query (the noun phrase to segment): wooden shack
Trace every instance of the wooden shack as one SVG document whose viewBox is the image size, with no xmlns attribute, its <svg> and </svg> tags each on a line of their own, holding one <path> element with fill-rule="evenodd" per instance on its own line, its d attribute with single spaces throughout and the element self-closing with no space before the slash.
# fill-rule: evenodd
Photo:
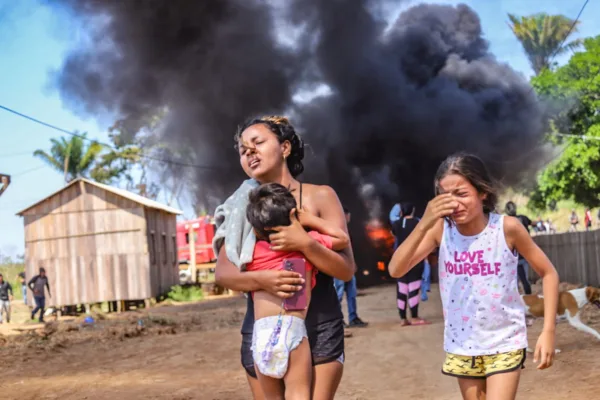
<svg viewBox="0 0 600 400">
<path fill-rule="evenodd" d="M 176 217 L 181 211 L 133 193 L 82 178 L 78 178 L 56 192 L 16 214 L 24 217 L 26 275 L 28 280 L 38 273 L 40 266 L 45 268 L 51 286 L 52 298 L 46 298 L 46 305 L 56 307 L 124 300 L 145 300 L 161 295 L 178 283 L 178 267 L 176 237 Z"/>
</svg>

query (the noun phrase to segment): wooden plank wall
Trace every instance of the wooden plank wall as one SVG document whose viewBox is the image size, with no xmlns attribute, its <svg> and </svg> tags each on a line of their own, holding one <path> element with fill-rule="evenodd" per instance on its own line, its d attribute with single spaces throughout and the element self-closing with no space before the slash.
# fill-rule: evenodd
<svg viewBox="0 0 600 400">
<path fill-rule="evenodd" d="M 576 232 L 535 236 L 534 240 L 552 261 L 559 274 L 561 282 L 568 282 L 576 284 L 582 284 L 600 287 L 600 230 L 586 232 Z M 535 281 L 540 277 L 532 270 L 530 270 L 530 275 Z"/>
<path fill-rule="evenodd" d="M 38 267 L 46 267 L 53 295 L 52 299 L 47 298 L 47 304 L 60 306 L 108 301 L 142 299 L 151 297 L 146 239 L 146 228 L 143 206 L 135 202 L 81 181 L 24 213 L 25 223 L 26 271 L 28 279 L 38 273 Z"/>
<path fill-rule="evenodd" d="M 150 283 L 152 296 L 157 296 L 168 292 L 171 286 L 175 285 L 179 283 L 176 237 L 176 215 L 155 209 L 145 208 L 147 232 L 147 240 L 149 251 L 150 275 Z"/>
</svg>

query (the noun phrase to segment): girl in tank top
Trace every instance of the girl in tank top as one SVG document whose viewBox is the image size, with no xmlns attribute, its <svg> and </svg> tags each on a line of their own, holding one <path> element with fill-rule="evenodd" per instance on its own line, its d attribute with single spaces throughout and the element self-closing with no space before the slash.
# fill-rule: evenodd
<svg viewBox="0 0 600 400">
<path fill-rule="evenodd" d="M 439 246 L 439 284 L 445 321 L 444 344 L 446 358 L 441 373 L 457 378 L 463 399 L 477 400 L 486 395 L 491 398 L 515 399 L 521 370 L 524 366 L 527 341 L 524 304 L 518 291 L 517 265 L 519 252 L 543 280 L 545 316 L 543 330 L 537 341 L 533 362 L 539 362 L 538 369 L 545 369 L 552 365 L 554 353 L 555 325 L 558 296 L 558 274 L 549 260 L 534 242 L 520 222 L 514 217 L 502 216 L 494 212 L 497 200 L 496 190 L 483 162 L 475 156 L 463 153 L 448 157 L 440 166 L 435 177 L 436 197 L 430 201 L 422 219 L 405 241 L 398 247 L 389 264 L 390 275 L 394 277 L 403 276 Z"/>
</svg>

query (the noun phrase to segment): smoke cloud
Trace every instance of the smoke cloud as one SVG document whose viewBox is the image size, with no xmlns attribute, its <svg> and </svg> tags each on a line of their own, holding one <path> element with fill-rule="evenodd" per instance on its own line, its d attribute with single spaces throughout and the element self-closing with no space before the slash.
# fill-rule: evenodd
<svg viewBox="0 0 600 400">
<path fill-rule="evenodd" d="M 85 25 L 89 40 L 73 48 L 56 75 L 56 84 L 66 104 L 85 114 L 113 113 L 127 121 L 134 133 L 146 116 L 166 106 L 169 112 L 164 122 L 164 139 L 176 147 L 193 150 L 192 163 L 220 167 L 219 171 L 197 168 L 193 180 L 198 186 L 198 199 L 203 202 L 223 200 L 244 178 L 231 140 L 237 125 L 249 116 L 274 112 L 290 114 L 308 144 L 304 181 L 331 184 L 348 207 L 356 212 L 366 206 L 356 202 L 357 194 L 368 193 L 369 201 L 378 198 L 377 214 L 384 214 L 391 203 L 402 199 L 422 204 L 433 195 L 433 175 L 442 158 L 461 149 L 478 154 L 487 164 L 493 175 L 507 185 L 519 184 L 534 171 L 542 152 L 540 145 L 544 130 L 542 111 L 526 79 L 490 54 L 477 14 L 467 6 L 417 5 L 404 11 L 391 25 L 373 10 L 389 4 L 386 0 L 292 0 L 279 3 L 256 0 L 227 0 L 179 1 L 169 0 L 126 1 L 61 0 L 57 6 Z M 294 101 L 294 94 L 321 86 L 327 88 L 326 93 L 310 100 Z"/>
</svg>

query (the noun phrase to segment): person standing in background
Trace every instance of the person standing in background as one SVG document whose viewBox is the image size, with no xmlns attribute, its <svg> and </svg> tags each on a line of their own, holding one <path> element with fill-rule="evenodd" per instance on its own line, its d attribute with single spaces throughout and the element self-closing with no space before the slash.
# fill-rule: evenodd
<svg viewBox="0 0 600 400">
<path fill-rule="evenodd" d="M 424 264 L 420 262 L 408 272 L 397 279 L 397 285 L 396 289 L 397 299 L 397 305 L 401 321 L 401 326 L 416 325 L 425 325 L 430 323 L 428 321 L 418 317 L 419 295 L 419 291 L 422 290 L 422 280 L 424 273 Z M 414 217 L 415 209 L 414 205 L 404 201 L 401 205 L 401 218 L 393 224 L 392 229 L 399 245 L 407 238 L 421 219 Z M 410 309 L 411 319 L 407 319 L 407 309 Z"/>
<path fill-rule="evenodd" d="M 38 311 L 40 311 L 39 322 L 44 323 L 45 300 L 45 288 L 47 288 L 49 297 L 52 298 L 49 284 L 45 269 L 43 267 L 39 269 L 39 275 L 34 276 L 28 283 L 28 287 L 32 290 L 36 307 L 33 310 L 31 314 L 31 320 L 35 319 L 35 316 Z"/>
<path fill-rule="evenodd" d="M 19 280 L 19 281 L 21 284 L 22 294 L 23 298 L 23 302 L 26 306 L 27 304 L 27 284 L 26 279 L 25 272 L 21 272 L 18 274 Z"/>
<path fill-rule="evenodd" d="M 357 310 L 357 303 L 356 299 L 357 295 L 356 276 L 353 276 L 351 280 L 347 282 L 334 278 L 334 284 L 340 304 L 341 304 L 343 297 L 345 291 L 346 295 L 348 312 L 348 321 L 347 328 L 353 328 L 358 327 L 360 328 L 365 327 L 369 324 L 363 321 L 358 317 Z M 349 223 L 351 219 L 351 214 L 344 206 L 344 211 L 347 223 Z"/>
<path fill-rule="evenodd" d="M 591 212 L 589 208 L 586 208 L 585 215 L 585 223 L 586 231 L 590 231 L 592 226 L 592 217 Z"/>
<path fill-rule="evenodd" d="M 13 298 L 13 291 L 12 287 L 9 282 L 4 281 L 4 276 L 0 272 L 0 324 L 3 323 L 3 318 L 2 314 L 5 313 L 6 315 L 6 319 L 7 323 L 10 323 L 11 311 L 11 307 L 10 303 Z"/>
<path fill-rule="evenodd" d="M 570 221 L 570 225 L 569 232 L 576 232 L 577 230 L 578 221 L 578 217 L 576 213 L 575 209 L 573 209 L 571 214 Z"/>
<path fill-rule="evenodd" d="M 526 259 L 519 253 L 518 258 L 517 271 L 518 277 L 523 287 L 525 294 L 532 294 L 531 286 L 528 280 L 528 275 L 529 265 Z M 524 226 L 528 233 L 530 233 L 530 229 L 532 222 L 527 216 L 523 215 L 517 215 L 517 208 L 515 202 L 510 201 L 505 204 L 505 213 L 509 216 L 517 218 L 522 224 Z"/>
<path fill-rule="evenodd" d="M 402 217 L 401 205 L 400 203 L 396 203 L 392 208 L 389 215 L 390 226 L 392 226 L 393 228 L 394 223 L 401 219 Z M 399 244 L 397 238 L 395 238 L 394 245 L 394 249 L 396 249 L 397 248 Z"/>
</svg>

